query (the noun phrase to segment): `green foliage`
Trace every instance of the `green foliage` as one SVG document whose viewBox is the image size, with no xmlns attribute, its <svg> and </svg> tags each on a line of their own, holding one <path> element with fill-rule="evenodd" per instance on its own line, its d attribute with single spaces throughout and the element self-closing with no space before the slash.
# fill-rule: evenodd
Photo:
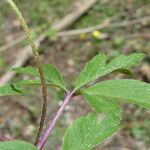
<svg viewBox="0 0 150 150">
<path fill-rule="evenodd" d="M 113 71 L 120 69 L 129 69 L 129 68 L 134 66 L 138 64 L 145 56 L 143 53 L 135 53 L 133 54 L 132 54 L 128 56 L 126 56 L 122 55 L 118 56 L 111 61 L 111 62 L 107 64 L 106 69 L 107 74 Z"/>
<path fill-rule="evenodd" d="M 150 96 L 150 85 L 146 83 L 140 81 L 134 80 L 123 79 L 121 80 L 108 80 L 97 84 L 88 88 L 83 90 L 83 93 L 88 94 L 94 96 L 100 97 L 102 96 L 111 99 L 111 98 L 115 100 L 121 100 L 130 103 L 136 104 L 142 106 L 142 107 L 150 109 L 150 100 L 149 102 Z"/>
<path fill-rule="evenodd" d="M 43 70 L 47 81 L 50 82 L 51 82 L 65 90 L 66 90 L 63 78 L 62 76 L 56 68 L 52 65 L 48 64 L 44 64 L 43 66 Z"/>
<path fill-rule="evenodd" d="M 42 68 L 47 82 L 53 84 L 55 86 L 57 86 L 63 89 L 64 90 L 66 90 L 63 78 L 59 72 L 53 65 L 49 64 L 46 64 L 42 65 Z M 13 68 L 12 70 L 18 73 L 29 74 L 35 76 L 39 76 L 39 73 L 37 69 L 33 67 L 29 67 L 31 66 L 27 67 L 23 67 Z M 30 83 L 31 85 L 31 82 Z"/>
<path fill-rule="evenodd" d="M 142 54 L 132 54 L 128 56 L 124 56 L 122 55 L 117 57 L 108 63 L 105 55 L 100 53 L 89 62 L 83 70 L 75 82 L 75 91 L 74 95 L 82 94 L 87 102 L 92 108 L 97 113 L 91 113 L 87 116 L 81 117 L 74 122 L 68 129 L 64 137 L 63 150 L 89 150 L 93 148 L 98 144 L 102 142 L 118 131 L 120 126 L 121 116 L 121 109 L 118 101 L 122 101 L 139 105 L 145 108 L 150 108 L 150 104 L 149 100 L 150 96 L 150 88 L 149 84 L 143 83 L 139 81 L 131 80 L 115 80 L 105 81 L 84 89 L 83 86 L 91 82 L 112 72 L 120 72 L 128 75 L 132 75 L 129 68 L 136 65 L 139 61 L 143 59 L 144 55 Z M 65 11 L 61 9 L 61 5 L 66 6 L 70 0 L 61 0 L 63 1 L 55 0 L 51 1 L 47 0 L 35 2 L 32 0 L 26 0 L 23 4 L 18 0 L 14 0 L 20 4 L 19 7 L 24 9 L 27 18 L 30 25 L 37 25 L 43 24 L 47 26 L 54 21 L 55 16 L 49 15 L 53 12 L 57 13 L 61 17 Z M 109 16 L 113 20 L 115 15 L 115 18 L 120 18 L 119 23 L 125 16 L 120 13 L 120 9 L 124 10 L 127 6 L 125 0 L 120 3 L 104 1 L 99 1 L 91 10 L 87 12 L 75 26 L 75 27 L 79 25 L 80 28 L 84 26 L 89 26 L 99 24 L 103 21 L 107 23 L 107 19 Z M 45 65 L 42 66 L 46 80 L 47 85 L 59 87 L 65 91 L 65 92 L 69 93 L 65 86 L 64 81 L 61 75 L 58 70 L 51 65 Z M 19 95 L 24 93 L 20 89 L 25 86 L 30 85 L 41 85 L 41 81 L 35 79 L 33 80 L 22 80 L 10 85 L 0 87 L 0 96 L 11 95 Z M 24 142 L 18 141 L 12 141 L 8 142 L 0 142 L 0 149 L 5 150 L 15 150 L 20 149 L 37 150 L 37 148 L 30 144 Z M 29 74 L 35 77 L 39 77 L 39 73 L 37 69 L 32 67 L 21 67 L 13 69 L 13 70 L 19 73 Z M 114 39 L 112 44 L 115 49 L 120 50 L 125 40 L 119 37 Z M 135 3 L 138 5 L 147 4 L 149 0 L 134 0 L 129 4 L 129 8 L 132 8 L 134 14 L 133 4 L 131 3 Z M 55 30 L 49 29 L 49 31 L 45 34 L 50 38 L 56 34 Z M 138 139 L 144 136 L 143 132 L 141 133 L 139 128 L 133 132 L 137 135 Z M 101 41 L 97 40 L 97 44 L 109 44 L 109 41 Z M 105 29 L 105 31 L 113 33 L 115 29 Z M 2 10 L 1 16 L 6 7 L 1 6 Z M 125 3 L 125 7 L 122 7 L 122 3 Z M 29 7 L 32 2 L 32 9 Z M 132 16 L 133 19 L 137 16 Z M 119 5 L 121 7 L 115 7 Z M 26 11 L 27 7 L 29 11 Z M 112 22 L 116 22 L 116 20 L 112 21 Z M 118 33 L 123 33 L 119 31 Z M 101 117 L 104 115 L 104 118 Z"/>
<path fill-rule="evenodd" d="M 133 76 L 133 74 L 130 70 L 126 69 L 120 69 L 116 70 L 113 72 L 117 72 L 125 74 L 131 76 Z"/>
<path fill-rule="evenodd" d="M 38 150 L 36 147 L 29 143 L 21 141 L 8 141 L 6 142 L 0 142 L 0 150 Z"/>
<path fill-rule="evenodd" d="M 85 68 L 81 71 L 80 75 L 75 82 L 75 89 L 77 89 L 84 85 L 90 81 L 95 79 L 98 78 L 99 75 L 102 70 L 104 70 L 104 69 L 106 65 L 106 57 L 105 55 L 100 53 L 101 54 L 96 55 L 90 62 L 86 64 Z"/>
<path fill-rule="evenodd" d="M 14 71 L 18 73 L 27 74 L 29 74 L 35 76 L 39 76 L 39 72 L 38 72 L 37 68 L 34 68 L 30 66 L 26 66 L 28 67 L 21 67 L 13 68 L 12 71 Z"/>
<path fill-rule="evenodd" d="M 39 80 L 21 80 L 17 82 L 13 85 L 16 85 L 20 87 L 28 85 L 40 85 L 41 83 L 41 81 Z"/>
<path fill-rule="evenodd" d="M 130 75 L 132 75 L 131 71 L 128 69 L 134 66 L 144 58 L 144 54 L 140 53 L 132 54 L 128 56 L 121 55 L 113 59 L 109 62 L 107 62 L 105 54 L 100 53 L 90 60 L 86 65 L 75 82 L 74 94 L 82 94 L 86 101 L 91 107 L 95 112 L 79 118 L 68 128 L 66 132 L 64 137 L 63 148 L 65 150 L 90 150 L 97 145 L 101 143 L 119 130 L 122 116 L 121 117 L 122 113 L 119 101 L 123 101 L 125 102 L 134 104 L 150 109 L 150 101 L 149 103 L 150 95 L 150 85 L 141 81 L 125 79 L 119 80 L 110 80 L 104 81 L 88 87 L 83 89 L 83 86 L 91 82 L 112 72 L 121 72 Z M 46 84 L 52 86 L 60 87 L 62 89 L 66 92 L 67 90 L 62 76 L 59 72 L 53 65 L 49 64 L 45 64 L 41 66 L 43 71 L 46 79 Z M 23 93 L 19 89 L 28 85 L 39 85 L 42 83 L 38 78 L 33 80 L 22 80 L 15 83 L 11 85 L 0 87 L 0 96 L 11 95 L 18 95 Z M 35 77 L 39 77 L 39 73 L 37 69 L 33 67 L 17 67 L 12 69 L 18 73 L 28 74 Z M 18 147 L 20 143 L 18 144 L 15 143 Z"/>
<path fill-rule="evenodd" d="M 103 97 L 104 96 L 91 95 L 87 93 L 83 93 L 84 96 L 88 104 L 98 113 L 104 113 L 108 116 L 117 116 L 121 118 L 121 109 L 118 103 L 114 100 L 111 99 L 113 98 Z"/>
<path fill-rule="evenodd" d="M 114 71 L 116 71 L 122 69 L 128 69 L 133 66 L 134 66 L 140 61 L 144 58 L 144 54 L 140 53 L 132 54 L 128 56 L 121 55 L 117 57 L 107 64 L 106 63 L 106 59 L 105 55 L 100 53 L 100 54 L 94 57 L 85 67 L 81 72 L 75 83 L 75 89 L 79 89 L 80 88 L 84 85 L 91 81 L 101 77 L 110 73 Z"/>
<path fill-rule="evenodd" d="M 22 93 L 22 92 L 19 88 L 12 84 L 12 85 L 1 86 L 0 89 L 0 96 L 4 96 L 13 95 L 21 95 Z"/>
<path fill-rule="evenodd" d="M 64 138 L 63 149 L 64 150 L 90 150 L 96 146 L 97 144 L 101 143 L 106 139 L 112 135 L 117 132 L 120 126 L 120 118 L 113 116 L 105 118 L 100 118 L 102 117 L 97 114 L 93 113 L 91 113 L 86 116 L 78 118 L 67 130 Z"/>
<path fill-rule="evenodd" d="M 25 93 L 22 91 L 22 87 L 32 85 L 41 85 L 41 84 L 40 80 L 21 80 L 13 84 L 2 86 L 0 86 L 0 96 L 16 95 L 22 95 Z M 54 86 L 52 84 L 46 83 L 49 85 Z"/>
</svg>

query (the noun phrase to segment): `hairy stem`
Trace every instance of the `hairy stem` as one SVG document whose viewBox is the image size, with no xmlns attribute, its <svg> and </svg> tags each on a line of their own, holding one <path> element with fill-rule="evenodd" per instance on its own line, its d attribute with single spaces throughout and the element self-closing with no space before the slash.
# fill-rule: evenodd
<svg viewBox="0 0 150 150">
<path fill-rule="evenodd" d="M 51 122 L 49 122 L 49 124 L 45 132 L 40 138 L 38 145 L 38 149 L 41 150 L 42 150 L 48 138 L 56 124 L 58 120 L 62 114 L 67 105 L 71 100 L 72 96 L 73 98 L 74 92 L 74 91 L 70 93 L 69 91 L 68 94 L 66 96 L 62 105 L 59 109 L 58 111 Z"/>
<path fill-rule="evenodd" d="M 47 92 L 46 83 L 43 71 L 41 66 L 41 62 L 39 54 L 37 49 L 34 43 L 34 40 L 32 38 L 31 33 L 25 20 L 22 14 L 19 10 L 15 3 L 14 4 L 13 0 L 6 0 L 11 6 L 13 10 L 14 10 L 18 17 L 18 19 L 19 19 L 26 34 L 28 42 L 30 43 L 32 50 L 32 51 L 35 61 L 37 67 L 40 75 L 40 77 L 42 88 L 42 92 L 43 102 L 42 111 L 41 115 L 40 122 L 36 138 L 35 143 L 36 144 L 38 143 L 39 139 L 40 136 L 43 129 L 43 128 L 45 121 L 46 112 L 47 106 Z"/>
</svg>

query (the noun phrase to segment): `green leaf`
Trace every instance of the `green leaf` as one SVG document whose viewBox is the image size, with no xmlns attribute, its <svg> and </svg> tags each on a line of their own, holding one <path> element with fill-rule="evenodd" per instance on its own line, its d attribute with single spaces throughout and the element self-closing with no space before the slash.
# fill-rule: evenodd
<svg viewBox="0 0 150 150">
<path fill-rule="evenodd" d="M 13 85 L 0 86 L 0 96 L 4 96 L 13 95 L 19 95 L 23 94 L 21 90 L 16 86 L 12 84 Z"/>
<path fill-rule="evenodd" d="M 39 80 L 21 80 L 13 84 L 19 86 L 33 85 L 41 85 L 41 81 Z"/>
<path fill-rule="evenodd" d="M 96 146 L 97 145 L 101 143 L 119 130 L 120 123 L 120 119 L 114 116 L 103 118 L 97 114 L 95 113 L 90 113 L 89 115 L 82 117 L 78 118 L 67 130 L 64 137 L 63 148 L 63 150 L 90 150 Z"/>
<path fill-rule="evenodd" d="M 20 141 L 9 141 L 5 142 L 0 142 L 0 150 L 38 150 L 38 148 L 31 144 L 26 142 Z"/>
<path fill-rule="evenodd" d="M 26 67 L 22 67 L 12 68 L 12 71 L 14 71 L 18 73 L 27 74 L 29 74 L 35 76 L 39 76 L 39 72 L 38 72 L 37 68 L 31 67 L 32 66 L 28 66 Z"/>
<path fill-rule="evenodd" d="M 39 80 L 21 80 L 17 82 L 16 82 L 13 84 L 12 85 L 20 87 L 24 86 L 33 85 L 41 85 L 41 81 Z M 56 86 L 56 85 L 49 82 L 48 82 L 45 84 L 52 86 Z"/>
<path fill-rule="evenodd" d="M 23 93 L 20 88 L 24 87 L 22 86 L 35 85 L 41 85 L 41 81 L 39 80 L 21 80 L 17 82 L 9 85 L 4 86 L 0 86 L 0 96 L 16 95 L 20 95 L 23 94 Z"/>
<path fill-rule="evenodd" d="M 128 75 L 129 76 L 133 76 L 133 74 L 130 70 L 126 69 L 120 69 L 113 71 L 116 72 Z"/>
<path fill-rule="evenodd" d="M 121 70 L 119 69 L 125 70 L 129 69 L 131 67 L 136 65 L 143 59 L 145 55 L 141 53 L 138 53 L 132 54 L 128 56 L 121 55 L 112 60 L 111 62 L 106 65 L 105 64 L 106 60 L 105 55 L 100 53 L 91 60 L 85 67 L 77 79 L 75 83 L 75 90 L 76 90 L 80 88 L 84 85 L 93 80 L 97 79 L 110 73 L 114 71 Z"/>
<path fill-rule="evenodd" d="M 66 90 L 63 78 L 59 72 L 53 65 L 49 64 L 45 64 L 43 65 L 42 66 L 42 67 L 45 77 L 48 83 L 49 82 L 50 82 L 56 86 L 60 87 L 64 90 Z M 39 72 L 38 72 L 37 68 L 32 67 L 28 66 L 29 67 L 23 67 L 13 68 L 12 70 L 18 73 L 30 74 L 31 75 L 35 76 L 39 76 Z"/>
<path fill-rule="evenodd" d="M 106 73 L 104 75 L 116 70 L 121 69 L 128 69 L 133 66 L 137 65 L 145 56 L 143 53 L 135 53 L 133 54 L 132 54 L 128 56 L 121 55 L 115 58 L 109 63 L 107 64 L 106 69 Z"/>
<path fill-rule="evenodd" d="M 122 100 L 126 102 L 136 104 L 142 106 L 142 107 L 150 109 L 150 84 L 145 83 L 140 81 L 134 80 L 123 79 L 121 80 L 110 80 L 102 82 L 99 83 L 95 85 L 83 90 L 82 93 L 88 94 L 93 96 L 102 97 L 100 96 L 105 97 L 111 99 L 118 100 Z"/>
<path fill-rule="evenodd" d="M 104 113 L 109 116 L 111 115 L 120 117 L 121 119 L 121 115 L 122 111 L 118 103 L 115 101 L 109 98 L 104 97 L 97 95 L 99 96 L 95 95 L 97 96 L 93 95 L 95 96 L 86 93 L 82 93 L 85 99 L 90 106 L 98 113 Z"/>
<path fill-rule="evenodd" d="M 76 79 L 75 84 L 75 89 L 78 89 L 87 83 L 93 80 L 97 79 L 101 71 L 104 70 L 106 63 L 106 58 L 105 54 L 101 53 L 100 53 L 94 57 L 91 61 L 87 63 L 85 67 L 81 72 L 78 78 Z"/>
<path fill-rule="evenodd" d="M 65 90 L 66 90 L 65 85 L 63 78 L 59 72 L 53 65 L 49 64 L 44 64 L 43 66 L 43 70 L 47 81 L 51 82 Z"/>
</svg>

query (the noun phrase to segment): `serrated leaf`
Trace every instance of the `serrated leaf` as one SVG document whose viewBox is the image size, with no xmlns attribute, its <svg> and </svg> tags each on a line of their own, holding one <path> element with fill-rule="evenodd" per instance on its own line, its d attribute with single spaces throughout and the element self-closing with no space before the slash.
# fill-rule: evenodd
<svg viewBox="0 0 150 150">
<path fill-rule="evenodd" d="M 120 117 L 121 120 L 121 115 L 122 111 L 118 103 L 115 101 L 109 98 L 104 97 L 97 95 L 99 96 L 95 95 L 97 96 L 93 95 L 95 96 L 86 93 L 82 93 L 85 99 L 90 106 L 98 113 L 104 113 L 108 116 L 110 116 L 111 115 Z"/>
<path fill-rule="evenodd" d="M 53 65 L 49 64 L 45 64 L 43 65 L 42 66 L 42 67 L 45 77 L 48 83 L 49 82 L 50 82 L 55 85 L 62 88 L 62 89 L 66 90 L 63 78 L 59 72 Z M 39 72 L 38 72 L 37 68 L 32 67 L 28 66 L 29 67 L 23 67 L 13 68 L 12 70 L 18 73 L 30 74 L 31 75 L 35 76 L 39 76 Z"/>
<path fill-rule="evenodd" d="M 23 94 L 21 90 L 16 86 L 12 84 L 13 85 L 0 86 L 0 96 L 4 96 L 13 95 L 19 95 Z"/>
<path fill-rule="evenodd" d="M 100 54 L 94 57 L 86 66 L 81 73 L 77 79 L 75 83 L 75 90 L 79 89 L 80 88 L 84 85 L 93 80 L 97 79 L 110 73 L 114 71 L 122 69 L 124 70 L 128 69 L 133 66 L 134 66 L 138 63 L 143 59 L 145 55 L 141 53 L 137 53 L 127 56 L 121 55 L 112 60 L 111 62 L 106 65 L 105 64 L 106 59 L 104 55 L 105 54 Z"/>
<path fill-rule="evenodd" d="M 42 67 L 47 81 L 51 82 L 65 90 L 66 90 L 63 78 L 59 72 L 53 65 L 49 64 L 44 64 L 43 67 Z"/>
<path fill-rule="evenodd" d="M 38 148 L 31 144 L 26 142 L 20 141 L 9 141 L 5 142 L 0 142 L 0 150 L 38 150 Z"/>
<path fill-rule="evenodd" d="M 67 130 L 64 137 L 63 148 L 63 150 L 90 150 L 96 146 L 97 145 L 101 143 L 119 130 L 120 122 L 117 117 L 112 117 L 114 116 L 103 118 L 101 118 L 98 114 L 92 113 L 89 114 L 89 115 L 82 117 L 78 118 Z"/>
<path fill-rule="evenodd" d="M 150 109 L 150 84 L 149 84 L 136 80 L 123 79 L 121 80 L 109 80 L 102 82 L 99 83 L 95 85 L 83 90 L 82 93 L 89 94 L 89 95 L 101 97 L 102 96 L 111 99 L 111 98 L 115 100 L 121 100 L 130 103 L 139 105 L 145 108 L 146 108 Z"/>
<path fill-rule="evenodd" d="M 143 53 L 136 53 L 132 54 L 128 56 L 121 55 L 115 58 L 109 63 L 107 65 L 105 70 L 107 70 L 103 72 L 102 76 L 112 72 L 113 71 L 121 69 L 128 69 L 133 66 L 137 65 L 145 56 Z"/>
<path fill-rule="evenodd" d="M 76 79 L 75 84 L 75 89 L 77 89 L 81 87 L 87 83 L 98 78 L 99 75 L 102 70 L 104 70 L 106 63 L 106 58 L 105 54 L 101 53 L 99 53 L 99 54 L 95 56 L 92 60 L 87 63 L 85 67 L 81 72 L 78 78 Z"/>
</svg>

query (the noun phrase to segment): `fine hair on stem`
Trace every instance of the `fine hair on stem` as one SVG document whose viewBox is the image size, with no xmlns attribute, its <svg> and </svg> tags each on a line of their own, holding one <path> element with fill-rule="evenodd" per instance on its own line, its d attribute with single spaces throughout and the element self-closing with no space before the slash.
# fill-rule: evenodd
<svg viewBox="0 0 150 150">
<path fill-rule="evenodd" d="M 39 140 L 39 136 L 40 137 L 44 126 L 46 114 L 47 108 L 47 92 L 46 83 L 44 75 L 42 68 L 41 61 L 38 51 L 34 43 L 34 41 L 32 37 L 31 33 L 25 20 L 22 14 L 19 10 L 17 6 L 16 5 L 13 0 L 6 0 L 10 5 L 14 11 L 17 15 L 18 19 L 19 19 L 24 30 L 26 34 L 28 42 L 29 42 L 32 49 L 32 52 L 35 60 L 36 66 L 38 69 L 40 76 L 41 83 L 42 87 L 42 100 L 43 98 L 42 107 L 42 111 L 39 125 L 36 137 L 35 144 L 36 146 Z"/>
</svg>

